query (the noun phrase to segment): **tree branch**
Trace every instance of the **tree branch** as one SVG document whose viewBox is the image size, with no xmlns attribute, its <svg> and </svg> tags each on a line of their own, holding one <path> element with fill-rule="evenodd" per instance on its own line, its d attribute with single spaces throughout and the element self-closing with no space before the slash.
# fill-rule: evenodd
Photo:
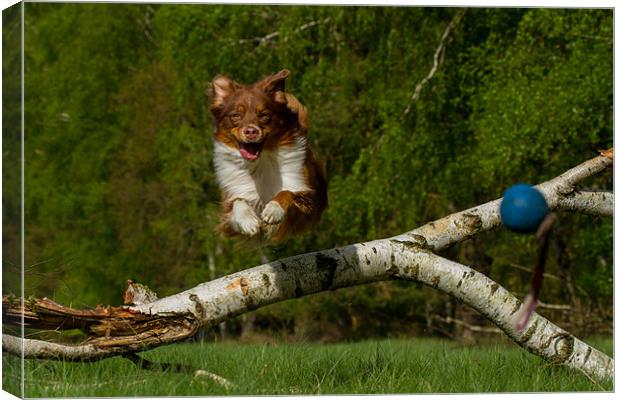
<svg viewBox="0 0 620 400">
<path fill-rule="evenodd" d="M 603 191 L 598 191 L 594 192 L 574 192 L 562 197 L 558 204 L 558 208 L 566 210 L 580 212 L 588 214 L 603 216 L 613 216 L 614 204 L 614 196 L 613 192 Z"/>
<path fill-rule="evenodd" d="M 433 58 L 433 65 L 427 76 L 422 79 L 415 88 L 408 105 L 404 111 L 405 115 L 409 113 L 413 103 L 419 99 L 422 89 L 426 84 L 434 75 L 444 60 L 445 44 L 451 32 L 458 24 L 464 15 L 467 9 L 462 9 L 456 14 L 446 28 L 435 51 Z"/>
<path fill-rule="evenodd" d="M 454 244 L 468 239 L 473 236 L 493 229 L 501 225 L 499 213 L 499 206 L 501 202 L 501 198 L 460 212 L 452 214 L 396 237 L 397 239 L 420 241 L 434 251 L 442 250 Z M 559 176 L 536 186 L 544 196 L 548 205 L 551 210 L 560 208 L 561 199 L 573 193 L 577 184 L 586 178 L 602 172 L 613 165 L 613 149 L 609 149 L 600 155 L 582 163 Z"/>
<path fill-rule="evenodd" d="M 260 45 L 281 35 L 279 31 L 276 31 L 262 37 L 258 37 L 246 39 L 241 39 L 237 41 L 241 44 L 252 42 L 258 43 Z M 307 23 L 303 24 L 294 30 L 295 33 L 303 31 L 322 23 L 325 24 L 329 22 L 331 18 L 327 17 L 322 20 L 323 21 L 318 21 L 314 20 Z"/>
<path fill-rule="evenodd" d="M 541 302 L 539 299 L 538 304 L 538 308 L 541 308 L 553 310 L 557 310 L 568 311 L 572 309 L 573 308 L 569 305 L 561 304 L 552 304 Z"/>
<path fill-rule="evenodd" d="M 399 269 L 399 275 L 434 287 L 457 298 L 473 308 L 489 319 L 511 339 L 529 351 L 555 364 L 564 365 L 600 379 L 613 379 L 613 359 L 586 344 L 538 314 L 533 313 L 525 329 L 520 331 L 514 328 L 521 302 L 508 291 L 484 275 L 470 268 L 433 254 L 418 251 L 412 256 L 414 264 L 419 266 L 418 270 Z"/>
<path fill-rule="evenodd" d="M 450 316 L 444 318 L 437 315 L 433 317 L 433 318 L 441 322 L 458 325 L 466 329 L 474 332 L 493 333 L 503 333 L 500 329 L 492 327 L 481 326 L 475 325 L 470 324 L 462 320 L 450 317 Z"/>
<path fill-rule="evenodd" d="M 515 315 L 521 304 L 519 300 L 494 281 L 470 268 L 438 256 L 434 252 L 499 226 L 499 199 L 462 212 L 458 212 L 398 236 L 299 255 L 275 261 L 219 278 L 174 295 L 136 306 L 100 307 L 93 310 L 78 310 L 62 306 L 47 299 L 26 301 L 23 308 L 15 299 L 3 297 L 3 314 L 6 321 L 16 323 L 23 314 L 29 327 L 43 327 L 56 324 L 66 327 L 77 327 L 95 336 L 79 346 L 61 345 L 25 339 L 26 356 L 39 358 L 64 357 L 75 360 L 90 359 L 135 352 L 180 340 L 193 334 L 201 326 L 214 326 L 237 315 L 274 303 L 323 291 L 380 281 L 404 279 L 423 283 L 455 297 L 484 315 L 519 345 L 549 361 L 567 366 L 599 378 L 613 378 L 613 360 L 535 313 L 521 332 L 515 329 Z M 563 197 L 571 194 L 579 181 L 604 170 L 612 165 L 612 157 L 602 155 L 585 162 L 558 177 L 538 186 L 552 210 L 560 205 Z M 18 339 L 3 334 L 3 350 L 21 355 Z"/>
<path fill-rule="evenodd" d="M 116 352 L 90 344 L 84 345 L 68 345 L 32 339 L 24 339 L 2 333 L 2 351 L 20 356 L 22 356 L 22 344 L 23 346 L 23 358 L 51 359 L 61 359 L 69 361 L 93 361 L 123 353 L 122 349 Z"/>
<path fill-rule="evenodd" d="M 100 307 L 83 310 L 64 306 L 47 299 L 28 299 L 22 303 L 20 299 L 5 294 L 2 301 L 3 322 L 19 325 L 23 322 L 24 326 L 39 329 L 55 329 L 60 330 L 79 329 L 92 336 L 80 345 L 66 345 L 31 339 L 24 339 L 24 357 L 50 359 L 63 357 L 70 361 L 91 360 L 127 353 L 143 351 L 147 349 L 182 340 L 195 334 L 199 326 L 190 312 L 180 312 L 161 316 L 144 314 L 130 309 L 126 306 L 112 307 Z M 21 355 L 21 346 L 16 342 L 21 339 L 3 334 L 3 351 Z"/>
</svg>

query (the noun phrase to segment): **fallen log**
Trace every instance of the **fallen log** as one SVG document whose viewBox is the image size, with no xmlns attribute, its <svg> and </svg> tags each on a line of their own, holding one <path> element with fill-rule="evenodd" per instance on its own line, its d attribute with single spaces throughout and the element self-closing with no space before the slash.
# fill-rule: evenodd
<svg viewBox="0 0 620 400">
<path fill-rule="evenodd" d="M 398 236 L 299 255 L 275 261 L 219 278 L 180 293 L 160 299 L 147 296 L 137 296 L 148 300 L 142 304 L 81 310 L 63 306 L 48 299 L 30 299 L 26 301 L 8 296 L 3 297 L 3 321 L 35 328 L 80 329 L 91 336 L 83 343 L 76 345 L 52 343 L 3 335 L 3 351 L 31 358 L 61 358 L 76 361 L 100 359 L 111 356 L 134 353 L 182 340 L 193 335 L 199 327 L 212 326 L 238 315 L 270 304 L 319 292 L 380 281 L 403 279 L 422 283 L 455 297 L 484 315 L 517 344 L 548 361 L 569 367 L 600 379 L 613 379 L 613 359 L 586 344 L 535 312 L 523 330 L 515 329 L 516 318 L 521 302 L 508 291 L 486 276 L 468 267 L 438 256 L 435 252 L 500 226 L 499 207 L 501 198 L 479 206 L 453 214 Z M 613 162 L 613 148 L 603 154 L 585 162 L 554 179 L 537 186 L 551 209 L 575 209 L 574 204 L 563 199 L 575 193 L 579 182 L 610 167 Z M 592 201 L 579 211 L 598 215 L 609 215 L 609 202 L 613 202 L 613 193 L 607 193 L 600 210 Z M 136 286 L 130 283 L 125 298 L 134 298 Z"/>
</svg>

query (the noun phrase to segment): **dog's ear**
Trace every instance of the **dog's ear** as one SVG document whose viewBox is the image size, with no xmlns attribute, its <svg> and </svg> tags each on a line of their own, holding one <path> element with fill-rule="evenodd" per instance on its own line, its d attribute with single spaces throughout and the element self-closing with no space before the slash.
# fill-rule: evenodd
<svg viewBox="0 0 620 400">
<path fill-rule="evenodd" d="M 210 89 L 211 105 L 212 109 L 220 107 L 225 101 L 229 96 L 241 87 L 240 85 L 229 78 L 223 75 L 218 75 L 212 80 Z"/>
<path fill-rule="evenodd" d="M 283 69 L 277 73 L 269 76 L 258 82 L 257 86 L 268 94 L 273 96 L 276 101 L 282 103 L 286 103 L 286 99 L 284 94 L 285 84 L 285 79 L 290 75 L 290 71 L 287 69 Z"/>
</svg>

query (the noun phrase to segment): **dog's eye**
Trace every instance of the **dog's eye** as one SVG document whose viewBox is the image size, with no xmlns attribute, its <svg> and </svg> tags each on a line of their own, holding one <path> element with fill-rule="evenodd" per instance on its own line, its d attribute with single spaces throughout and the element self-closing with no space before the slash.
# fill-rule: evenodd
<svg viewBox="0 0 620 400">
<path fill-rule="evenodd" d="M 259 114 L 259 118 L 260 122 L 264 124 L 269 123 L 270 119 L 270 117 L 269 113 L 263 112 Z"/>
<path fill-rule="evenodd" d="M 242 115 L 240 112 L 236 111 L 232 113 L 228 116 L 234 121 L 237 121 L 241 119 Z"/>
</svg>

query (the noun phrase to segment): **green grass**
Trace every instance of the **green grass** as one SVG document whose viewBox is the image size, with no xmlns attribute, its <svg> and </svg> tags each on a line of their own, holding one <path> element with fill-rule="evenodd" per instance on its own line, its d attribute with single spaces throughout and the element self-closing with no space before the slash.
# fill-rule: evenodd
<svg viewBox="0 0 620 400">
<path fill-rule="evenodd" d="M 79 363 L 27 360 L 25 367 L 26 397 L 53 397 L 166 396 L 338 394 L 509 392 L 590 391 L 614 390 L 611 382 L 593 382 L 583 375 L 545 362 L 514 345 L 465 346 L 442 340 L 416 338 L 334 344 L 301 343 L 272 345 L 268 344 L 254 344 L 244 345 L 232 342 L 213 344 L 183 343 L 155 349 L 142 355 L 149 361 L 181 363 L 217 374 L 233 382 L 236 386 L 229 390 L 205 377 L 195 378 L 190 374 L 141 370 L 129 361 L 118 357 L 91 363 Z M 16 357 L 4 355 L 3 360 L 3 389 L 15 393 L 19 393 L 20 360 Z M 613 344 L 611 337 L 588 341 L 593 345 L 611 356 Z"/>
</svg>

